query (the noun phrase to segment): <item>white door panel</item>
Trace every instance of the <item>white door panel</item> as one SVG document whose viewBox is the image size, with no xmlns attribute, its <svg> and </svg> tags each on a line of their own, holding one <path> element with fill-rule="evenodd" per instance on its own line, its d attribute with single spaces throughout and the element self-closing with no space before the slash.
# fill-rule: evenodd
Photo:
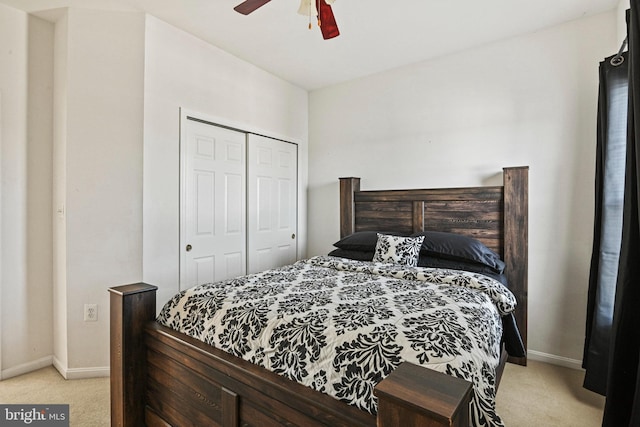
<svg viewBox="0 0 640 427">
<path fill-rule="evenodd" d="M 235 277 L 246 273 L 246 134 L 187 118 L 182 123 L 184 131 L 181 143 L 181 229 L 180 238 L 181 262 L 180 267 L 181 289 L 201 284 Z"/>
<path fill-rule="evenodd" d="M 249 209 L 248 222 L 248 246 L 247 250 L 248 272 L 252 273 L 295 262 L 297 254 L 297 145 L 253 134 L 248 134 L 248 205 Z"/>
</svg>

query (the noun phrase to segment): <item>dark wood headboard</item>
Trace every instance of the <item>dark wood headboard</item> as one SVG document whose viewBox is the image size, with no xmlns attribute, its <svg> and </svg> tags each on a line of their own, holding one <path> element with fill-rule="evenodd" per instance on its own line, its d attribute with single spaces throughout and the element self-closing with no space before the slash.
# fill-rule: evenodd
<svg viewBox="0 0 640 427">
<path fill-rule="evenodd" d="M 454 188 L 360 191 L 360 178 L 340 178 L 340 231 L 341 237 L 360 231 L 394 231 L 408 234 L 421 231 L 442 231 L 466 235 L 481 241 L 488 247 L 500 254 L 506 265 L 505 272 L 510 288 L 518 300 L 515 317 L 526 348 L 527 344 L 528 247 L 528 166 L 503 168 L 503 186 L 490 186 Z M 526 365 L 526 359 L 509 358 L 513 362 Z"/>
</svg>

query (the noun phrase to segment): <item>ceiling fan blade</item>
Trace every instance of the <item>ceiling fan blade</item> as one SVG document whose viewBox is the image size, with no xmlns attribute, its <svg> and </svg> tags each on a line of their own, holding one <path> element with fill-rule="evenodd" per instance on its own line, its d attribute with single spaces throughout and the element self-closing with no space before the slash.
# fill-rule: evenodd
<svg viewBox="0 0 640 427">
<path fill-rule="evenodd" d="M 272 0 L 247 0 L 233 8 L 234 10 L 244 15 L 247 15 L 253 12 Z"/>
<path fill-rule="evenodd" d="M 336 37 L 340 34 L 333 12 L 331 6 L 327 4 L 325 0 L 318 0 L 319 11 L 320 27 L 324 40 L 330 39 Z"/>
</svg>

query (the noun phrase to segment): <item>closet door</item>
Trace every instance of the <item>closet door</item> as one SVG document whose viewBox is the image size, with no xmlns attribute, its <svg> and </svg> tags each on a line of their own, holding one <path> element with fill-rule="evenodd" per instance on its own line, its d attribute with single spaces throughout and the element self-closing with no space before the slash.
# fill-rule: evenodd
<svg viewBox="0 0 640 427">
<path fill-rule="evenodd" d="M 236 277 L 246 273 L 246 134 L 213 125 L 187 117 L 181 125 L 184 126 L 181 144 L 181 233 L 180 237 L 181 251 L 180 272 L 181 290 L 196 285 Z"/>
<path fill-rule="evenodd" d="M 248 258 L 248 272 L 253 273 L 295 262 L 297 257 L 297 145 L 249 133 L 248 140 L 248 240 L 247 254 Z"/>
</svg>

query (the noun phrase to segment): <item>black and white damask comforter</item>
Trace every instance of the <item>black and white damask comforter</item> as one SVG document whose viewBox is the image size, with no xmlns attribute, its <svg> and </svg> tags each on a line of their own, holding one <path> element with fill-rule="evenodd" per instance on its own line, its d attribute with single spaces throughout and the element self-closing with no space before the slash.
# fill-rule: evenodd
<svg viewBox="0 0 640 427">
<path fill-rule="evenodd" d="M 355 261 L 330 257 L 316 257 L 281 268 L 222 282 L 198 286 L 181 292 L 165 305 L 158 318 L 158 322 L 251 362 L 374 414 L 378 409 L 373 387 L 405 360 L 473 382 L 473 394 L 470 413 L 474 426 L 503 426 L 495 411 L 496 371 L 499 361 L 502 327 L 501 316 L 515 309 L 515 297 L 501 283 L 483 275 L 461 271 L 411 267 L 388 264 Z"/>
</svg>

